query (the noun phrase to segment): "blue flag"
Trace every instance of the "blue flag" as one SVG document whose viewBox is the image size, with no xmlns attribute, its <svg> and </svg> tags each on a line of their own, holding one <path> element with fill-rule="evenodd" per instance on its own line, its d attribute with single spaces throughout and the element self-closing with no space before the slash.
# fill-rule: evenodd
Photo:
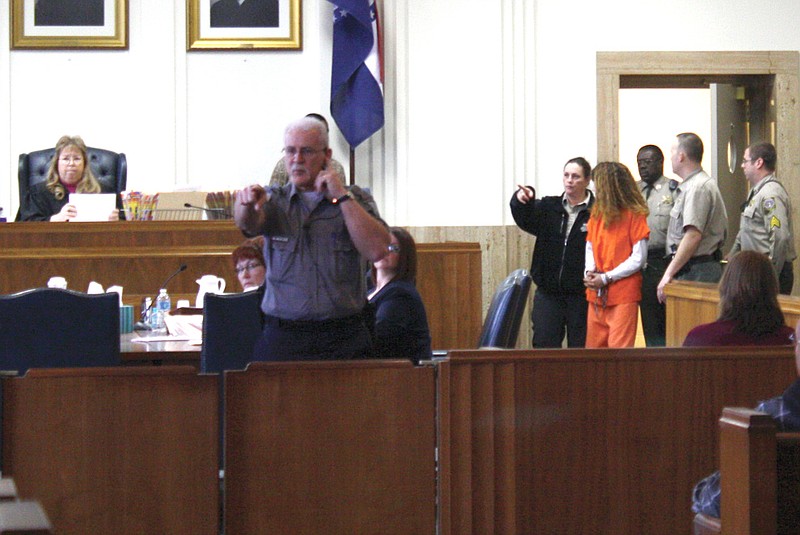
<svg viewBox="0 0 800 535">
<path fill-rule="evenodd" d="M 354 148 L 384 126 L 384 117 L 379 28 L 376 6 L 374 0 L 330 0 L 334 5 L 332 72 L 331 79 L 331 114 L 350 146 Z"/>
</svg>

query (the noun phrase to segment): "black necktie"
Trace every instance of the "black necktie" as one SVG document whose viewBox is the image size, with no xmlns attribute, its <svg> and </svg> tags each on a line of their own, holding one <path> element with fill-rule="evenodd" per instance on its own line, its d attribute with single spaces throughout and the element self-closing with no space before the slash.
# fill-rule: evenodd
<svg viewBox="0 0 800 535">
<path fill-rule="evenodd" d="M 646 184 L 644 188 L 645 198 L 646 200 L 650 198 L 649 197 L 651 193 L 654 188 L 652 184 Z"/>
</svg>

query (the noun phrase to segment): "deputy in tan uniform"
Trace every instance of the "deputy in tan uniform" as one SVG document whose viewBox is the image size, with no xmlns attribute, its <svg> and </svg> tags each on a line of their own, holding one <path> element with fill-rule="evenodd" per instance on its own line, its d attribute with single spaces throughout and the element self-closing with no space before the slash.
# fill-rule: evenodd
<svg viewBox="0 0 800 535">
<path fill-rule="evenodd" d="M 768 255 L 778 276 L 781 294 L 790 294 L 793 286 L 793 261 L 797 256 L 794 245 L 793 230 L 791 215 L 792 211 L 790 197 L 775 175 L 777 156 L 775 147 L 769 143 L 762 142 L 750 145 L 744 152 L 744 158 L 741 165 L 751 188 L 747 201 L 743 204 L 739 230 L 735 242 L 727 256 L 731 257 L 742 250 L 751 250 Z"/>
<path fill-rule="evenodd" d="M 727 215 L 722 197 L 715 180 L 703 171 L 701 164 L 704 150 L 702 140 L 695 133 L 683 133 L 678 135 L 671 149 L 671 161 L 673 172 L 683 180 L 676 190 L 675 201 L 670 214 L 670 221 L 667 236 L 667 254 L 672 257 L 657 288 L 659 302 L 665 302 L 664 287 L 674 279 L 715 283 L 719 281 L 722 271 L 720 261 L 722 257 L 721 247 L 725 239 L 727 224 Z"/>
<path fill-rule="evenodd" d="M 666 316 L 664 304 L 659 302 L 657 294 L 657 287 L 669 262 L 666 253 L 666 239 L 671 210 L 674 204 L 673 195 L 678 183 L 667 178 L 663 175 L 664 155 L 660 148 L 654 145 L 645 145 L 638 150 L 637 157 L 638 171 L 641 179 L 637 184 L 648 205 L 649 212 L 647 222 L 649 230 L 647 265 L 643 273 L 640 308 L 644 338 L 648 347 L 665 345 L 666 331 Z"/>
</svg>

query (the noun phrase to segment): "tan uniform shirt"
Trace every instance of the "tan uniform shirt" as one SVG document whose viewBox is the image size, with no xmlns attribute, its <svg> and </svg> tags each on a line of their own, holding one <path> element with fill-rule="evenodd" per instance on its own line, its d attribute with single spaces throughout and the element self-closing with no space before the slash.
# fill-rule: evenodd
<svg viewBox="0 0 800 535">
<path fill-rule="evenodd" d="M 753 187 L 749 201 L 745 205 L 740 218 L 740 229 L 730 253 L 733 254 L 741 250 L 751 250 L 768 255 L 778 274 L 782 270 L 784 263 L 793 261 L 797 256 L 793 240 L 792 211 L 789 195 L 773 174 L 765 177 Z"/>
<path fill-rule="evenodd" d="M 647 203 L 649 211 L 647 218 L 647 223 L 650 230 L 650 234 L 648 242 L 648 250 L 666 252 L 666 242 L 670 216 L 670 212 L 674 204 L 673 192 L 669 188 L 670 180 L 662 176 L 653 183 L 649 195 L 646 190 L 648 183 L 642 180 L 637 183 L 639 188 Z"/>
<path fill-rule="evenodd" d="M 727 215 L 721 194 L 715 181 L 701 169 L 688 177 L 680 183 L 675 191 L 675 201 L 670 214 L 670 221 L 667 236 L 667 254 L 673 254 L 684 235 L 686 227 L 693 226 L 701 232 L 701 241 L 693 256 L 711 255 L 721 247 L 725 239 L 727 224 Z"/>
</svg>

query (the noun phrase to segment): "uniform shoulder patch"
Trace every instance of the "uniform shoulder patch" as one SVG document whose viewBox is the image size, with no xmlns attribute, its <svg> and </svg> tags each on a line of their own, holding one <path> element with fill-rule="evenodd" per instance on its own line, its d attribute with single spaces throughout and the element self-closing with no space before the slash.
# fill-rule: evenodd
<svg viewBox="0 0 800 535">
<path fill-rule="evenodd" d="M 774 214 L 770 220 L 770 228 L 779 228 L 781 227 L 781 223 L 779 219 L 775 216 L 774 217 Z"/>
</svg>

